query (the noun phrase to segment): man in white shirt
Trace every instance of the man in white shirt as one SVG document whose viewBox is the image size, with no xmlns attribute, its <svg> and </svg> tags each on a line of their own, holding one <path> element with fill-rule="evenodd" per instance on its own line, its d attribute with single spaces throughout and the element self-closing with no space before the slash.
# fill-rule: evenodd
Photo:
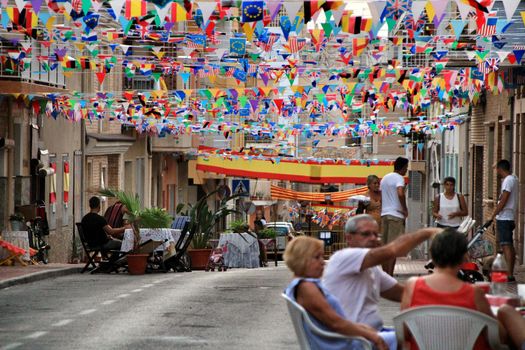
<svg viewBox="0 0 525 350">
<path fill-rule="evenodd" d="M 405 183 L 404 176 L 406 175 L 409 161 L 403 157 L 398 157 L 394 163 L 394 172 L 385 175 L 381 181 L 380 186 L 382 201 L 381 216 L 382 236 L 384 243 L 389 243 L 405 232 L 405 220 L 408 215 L 408 211 L 406 203 L 405 190 Z M 383 268 L 389 275 L 393 276 L 395 264 L 395 258 L 390 261 L 385 261 Z"/>
<path fill-rule="evenodd" d="M 393 258 L 404 256 L 418 245 L 443 230 L 438 228 L 430 228 L 422 229 L 414 233 L 403 235 L 386 245 L 379 246 L 379 226 L 373 217 L 367 214 L 361 214 L 350 218 L 344 228 L 345 238 L 349 248 L 337 251 L 328 262 L 323 275 L 323 284 L 340 302 L 348 319 L 354 322 L 364 323 L 380 331 L 393 332 L 393 330 L 383 329 L 383 323 L 378 308 L 379 298 L 383 297 L 392 301 L 400 302 L 405 287 L 383 271 L 380 266 L 383 262 Z"/>
<path fill-rule="evenodd" d="M 513 246 L 513 232 L 515 228 L 515 210 L 518 204 L 518 180 L 516 176 L 511 173 L 511 166 L 508 160 L 503 159 L 498 162 L 496 166 L 496 172 L 503 180 L 501 188 L 501 193 L 499 197 L 498 203 L 492 215 L 492 219 L 496 219 L 496 227 L 499 243 L 502 249 L 508 268 L 508 282 L 515 282 L 515 278 L 513 274 L 515 262 L 515 250 Z"/>
</svg>

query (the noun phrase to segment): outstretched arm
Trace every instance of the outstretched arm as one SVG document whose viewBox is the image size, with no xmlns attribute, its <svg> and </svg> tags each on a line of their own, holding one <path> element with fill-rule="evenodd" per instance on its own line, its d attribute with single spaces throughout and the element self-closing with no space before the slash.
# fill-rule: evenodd
<svg viewBox="0 0 525 350">
<path fill-rule="evenodd" d="M 326 300 L 324 296 L 316 285 L 311 282 L 303 281 L 297 288 L 297 302 L 305 308 L 305 310 L 311 314 L 323 324 L 335 332 L 350 336 L 361 336 L 374 343 L 377 348 L 383 350 L 387 350 L 388 347 L 383 339 L 379 335 L 375 329 L 367 325 L 351 322 L 345 319 L 335 312 L 335 311 Z"/>
<path fill-rule="evenodd" d="M 367 268 L 379 265 L 386 261 L 407 255 L 410 251 L 424 241 L 429 239 L 443 230 L 440 228 L 424 228 L 412 233 L 402 235 L 390 243 L 380 247 L 371 249 L 369 250 L 364 259 L 361 268 L 361 272 Z"/>
</svg>

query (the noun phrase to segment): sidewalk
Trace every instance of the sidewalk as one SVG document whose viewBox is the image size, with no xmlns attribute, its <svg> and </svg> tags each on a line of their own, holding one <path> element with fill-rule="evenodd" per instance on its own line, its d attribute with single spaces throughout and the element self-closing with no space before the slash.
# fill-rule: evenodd
<svg viewBox="0 0 525 350">
<path fill-rule="evenodd" d="M 24 267 L 19 265 L 11 266 L 0 266 L 0 289 L 19 284 L 28 283 L 48 278 L 52 278 L 69 274 L 79 273 L 84 264 L 64 264 L 52 263 L 45 265 L 31 265 Z M 424 266 L 428 262 L 425 260 L 410 260 L 406 258 L 401 258 L 397 260 L 394 274 L 396 278 L 405 279 L 411 276 L 415 276 L 424 275 L 428 273 Z M 518 283 L 525 283 L 525 266 L 517 266 L 515 273 L 516 279 Z M 509 284 L 509 292 L 516 293 L 516 284 Z"/>
<path fill-rule="evenodd" d="M 75 273 L 79 273 L 84 265 L 82 264 L 67 264 L 52 263 L 48 264 L 21 266 L 17 264 L 13 266 L 0 266 L 0 289 L 6 288 L 15 285 L 32 282 L 44 279 L 56 277 Z"/>
</svg>

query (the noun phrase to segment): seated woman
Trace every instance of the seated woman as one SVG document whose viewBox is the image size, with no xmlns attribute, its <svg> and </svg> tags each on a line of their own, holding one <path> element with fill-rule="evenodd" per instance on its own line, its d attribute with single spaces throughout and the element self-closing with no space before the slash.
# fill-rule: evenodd
<svg viewBox="0 0 525 350">
<path fill-rule="evenodd" d="M 322 241 L 311 237 L 300 236 L 288 243 L 284 255 L 285 263 L 294 274 L 294 278 L 285 291 L 286 295 L 295 300 L 312 316 L 312 320 L 316 325 L 325 330 L 351 336 L 361 336 L 371 341 L 379 349 L 389 349 L 384 340 L 375 329 L 367 325 L 354 323 L 347 320 L 339 303 L 321 284 L 320 280 L 324 267 L 324 246 Z M 306 326 L 305 331 L 312 349 L 360 349 L 359 344 L 343 339 L 327 339 L 312 333 Z"/>
<path fill-rule="evenodd" d="M 467 238 L 452 228 L 448 228 L 436 236 L 431 243 L 430 252 L 435 268 L 433 274 L 421 277 L 415 277 L 408 280 L 405 287 L 401 302 L 401 310 L 413 307 L 429 305 L 443 305 L 461 307 L 478 311 L 493 317 L 489 304 L 484 294 L 483 290 L 471 284 L 464 282 L 457 278 L 459 267 L 466 257 L 467 251 Z M 487 340 L 483 337 L 479 337 L 473 349 L 490 349 Z M 411 349 L 417 349 L 416 341 L 410 339 Z M 500 335 L 502 330 L 500 326 Z"/>
</svg>

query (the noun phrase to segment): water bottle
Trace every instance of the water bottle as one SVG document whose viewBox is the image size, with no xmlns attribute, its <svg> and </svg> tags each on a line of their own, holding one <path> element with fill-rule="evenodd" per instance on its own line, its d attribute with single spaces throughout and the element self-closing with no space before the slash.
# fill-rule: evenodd
<svg viewBox="0 0 525 350">
<path fill-rule="evenodd" d="M 496 295 L 506 295 L 506 286 L 508 273 L 507 266 L 505 259 L 501 253 L 498 253 L 492 265 L 491 278 L 491 294 Z"/>
</svg>

